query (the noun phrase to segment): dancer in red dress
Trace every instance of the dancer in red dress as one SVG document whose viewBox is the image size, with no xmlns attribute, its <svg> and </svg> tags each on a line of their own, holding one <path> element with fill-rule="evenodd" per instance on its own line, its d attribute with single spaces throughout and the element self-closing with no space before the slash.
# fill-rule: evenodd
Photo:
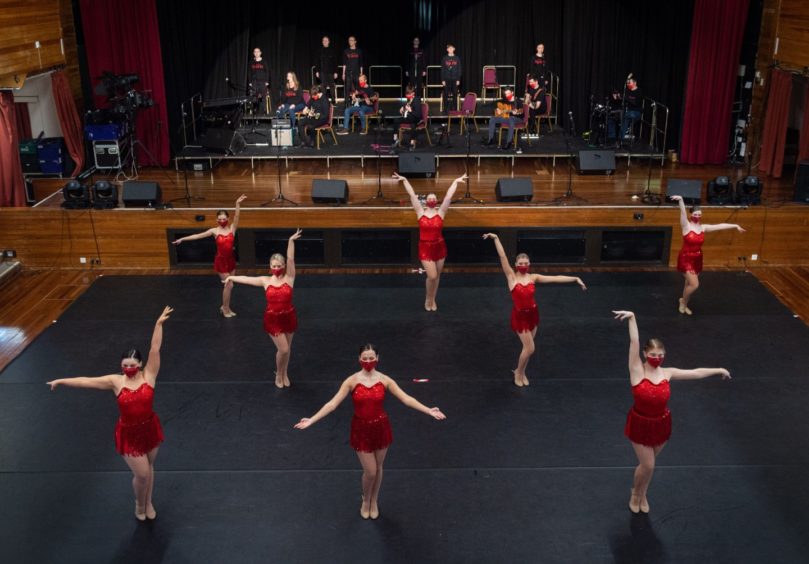
<svg viewBox="0 0 809 564">
<path fill-rule="evenodd" d="M 635 470 L 629 505 L 630 510 L 634 513 L 648 513 L 650 509 L 646 494 L 655 468 L 656 458 L 671 436 L 671 418 L 667 404 L 670 394 L 669 382 L 676 380 L 694 380 L 719 375 L 724 379 L 730 379 L 730 374 L 725 368 L 700 368 L 688 370 L 661 367 L 666 353 L 663 344 L 659 339 L 650 339 L 644 347 L 645 363 L 641 361 L 638 327 L 634 313 L 630 311 L 612 311 L 617 320 L 628 320 L 630 341 L 629 356 L 629 368 L 634 404 L 628 413 L 625 428 L 625 434 L 631 442 L 639 463 Z"/>
<path fill-rule="evenodd" d="M 144 367 L 141 353 L 135 348 L 122 354 L 121 373 L 97 377 L 81 377 L 58 379 L 46 383 L 54 390 L 58 386 L 111 390 L 116 394 L 120 415 L 115 430 L 115 441 L 116 449 L 133 472 L 132 484 L 135 496 L 135 516 L 140 521 L 157 518 L 152 499 L 154 480 L 154 464 L 160 444 L 164 438 L 160 422 L 152 407 L 155 386 L 161 360 L 160 355 L 163 333 L 163 324 L 174 310 L 166 306 L 154 326 L 149 354 Z"/>
<path fill-rule="evenodd" d="M 246 195 L 241 195 L 236 201 L 233 223 L 229 226 L 229 213 L 225 210 L 218 210 L 217 215 L 218 226 L 197 234 L 183 237 L 174 241 L 173 245 L 178 245 L 185 241 L 195 240 L 214 236 L 217 248 L 217 252 L 214 262 L 214 269 L 222 281 L 227 277 L 235 274 L 236 262 L 233 250 L 237 228 L 239 223 L 240 203 L 246 199 Z M 219 312 L 226 318 L 237 316 L 230 307 L 230 301 L 232 289 L 232 284 L 225 283 L 223 290 L 222 305 Z"/>
<path fill-rule="evenodd" d="M 279 388 L 289 387 L 288 367 L 291 353 L 291 345 L 297 326 L 297 317 L 292 301 L 296 273 L 294 257 L 295 240 L 301 237 L 302 232 L 299 228 L 288 240 L 287 253 L 286 257 L 278 253 L 272 255 L 270 261 L 271 276 L 229 276 L 222 281 L 226 284 L 238 283 L 260 287 L 264 289 L 267 303 L 264 315 L 264 328 L 277 348 L 276 359 L 275 385 Z"/>
<path fill-rule="evenodd" d="M 437 196 L 433 193 L 428 194 L 425 202 L 426 206 L 422 204 L 408 180 L 396 172 L 392 177 L 403 182 L 417 216 L 420 230 L 419 251 L 419 258 L 427 275 L 426 286 L 426 297 L 424 307 L 427 311 L 437 311 L 436 296 L 447 253 L 446 244 L 442 235 L 443 221 L 459 183 L 465 182 L 468 176 L 464 175 L 455 179 L 448 190 L 440 206 L 438 206 Z"/>
<path fill-rule="evenodd" d="M 493 239 L 500 260 L 502 269 L 506 276 L 513 303 L 511 315 L 511 327 L 521 341 L 522 349 L 518 359 L 518 366 L 513 372 L 515 385 L 520 387 L 529 385 L 529 381 L 526 375 L 526 370 L 529 359 L 535 353 L 535 345 L 534 341 L 539 323 L 539 315 L 535 300 L 535 285 L 541 283 L 577 283 L 583 291 L 587 289 L 580 277 L 564 276 L 549 276 L 530 273 L 530 259 L 525 253 L 518 254 L 515 261 L 516 272 L 510 265 L 504 249 L 497 235 L 493 233 L 483 234 L 483 239 Z"/>
<path fill-rule="evenodd" d="M 678 202 L 680 210 L 680 221 L 683 238 L 683 245 L 678 256 L 677 270 L 683 273 L 685 280 L 684 288 L 682 296 L 679 300 L 678 310 L 682 314 L 692 315 L 692 311 L 688 308 L 689 300 L 699 286 L 698 275 L 702 272 L 703 258 L 701 249 L 706 232 L 734 229 L 743 234 L 746 230 L 736 224 L 725 223 L 717 224 L 701 224 L 702 213 L 699 207 L 692 207 L 689 219 L 682 197 L 677 194 L 669 198 Z"/>
<path fill-rule="evenodd" d="M 334 411 L 347 396 L 351 395 L 354 405 L 354 414 L 351 425 L 350 444 L 357 454 L 363 469 L 362 482 L 362 500 L 360 512 L 363 519 L 377 519 L 379 515 L 378 497 L 383 475 L 383 465 L 388 448 L 392 441 L 392 435 L 388 418 L 382 406 L 387 391 L 407 406 L 422 412 L 438 420 L 447 418 L 438 407 L 429 408 L 404 392 L 393 379 L 377 371 L 378 351 L 374 345 L 368 344 L 361 348 L 359 360 L 362 369 L 348 377 L 342 384 L 335 396 L 310 418 L 302 418 L 294 427 L 298 429 L 305 429 Z"/>
</svg>

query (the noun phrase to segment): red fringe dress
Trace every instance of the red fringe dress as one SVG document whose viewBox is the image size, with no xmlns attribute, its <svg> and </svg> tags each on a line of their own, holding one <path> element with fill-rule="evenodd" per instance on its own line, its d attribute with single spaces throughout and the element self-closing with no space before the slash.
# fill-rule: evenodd
<svg viewBox="0 0 809 564">
<path fill-rule="evenodd" d="M 443 221 L 439 213 L 430 218 L 423 214 L 419 219 L 420 238 L 418 247 L 419 253 L 419 260 L 436 262 L 447 257 L 447 249 L 445 241 L 442 235 Z"/>
<path fill-rule="evenodd" d="M 511 292 L 513 302 L 513 306 L 511 314 L 511 328 L 515 333 L 530 332 L 539 325 L 539 314 L 535 299 L 535 284 L 532 282 L 527 284 L 516 284 Z"/>
<path fill-rule="evenodd" d="M 651 447 L 659 446 L 667 442 L 671 435 L 671 417 L 667 404 L 670 397 L 670 387 L 667 379 L 655 385 L 645 377 L 638 385 L 631 387 L 634 398 L 634 404 L 628 413 L 625 428 L 625 434 L 632 442 Z"/>
<path fill-rule="evenodd" d="M 377 382 L 373 387 L 367 387 L 361 384 L 357 384 L 352 391 L 352 399 L 355 411 L 351 422 L 350 445 L 355 451 L 364 452 L 371 452 L 386 448 L 391 444 L 393 439 L 390 423 L 387 415 L 383 409 L 383 405 L 385 394 L 385 387 L 381 382 Z"/>
<path fill-rule="evenodd" d="M 153 409 L 154 388 L 145 382 L 135 390 L 124 387 L 117 396 L 117 400 L 120 416 L 115 429 L 115 441 L 116 449 L 121 455 L 134 456 L 140 456 L 146 454 L 163 442 L 164 436 L 160 422 Z"/>
<path fill-rule="evenodd" d="M 222 273 L 227 274 L 234 271 L 236 267 L 236 262 L 233 250 L 235 237 L 232 231 L 226 235 L 217 235 L 215 239 L 216 241 L 217 251 L 214 262 L 214 270 L 218 273 Z"/>
<path fill-rule="evenodd" d="M 286 333 L 290 334 L 296 331 L 298 322 L 295 309 L 292 304 L 293 290 L 287 283 L 283 283 L 280 287 L 268 286 L 265 293 L 267 303 L 264 314 L 264 328 L 267 333 L 273 336 L 277 336 L 282 333 Z"/>
<path fill-rule="evenodd" d="M 678 272 L 698 274 L 701 273 L 703 266 L 703 256 L 701 248 L 704 242 L 705 236 L 705 232 L 697 233 L 690 231 L 683 237 L 683 245 L 678 255 L 677 268 Z"/>
</svg>

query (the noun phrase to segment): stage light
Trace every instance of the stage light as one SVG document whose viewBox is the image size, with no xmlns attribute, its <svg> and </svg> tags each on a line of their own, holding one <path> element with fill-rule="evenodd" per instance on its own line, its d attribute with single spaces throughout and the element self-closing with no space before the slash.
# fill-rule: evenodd
<svg viewBox="0 0 809 564">
<path fill-rule="evenodd" d="M 116 186 L 105 180 L 101 180 L 94 183 L 92 187 L 93 207 L 97 209 L 110 209 L 118 207 L 118 191 Z"/>
<path fill-rule="evenodd" d="M 761 203 L 761 195 L 763 191 L 763 185 L 757 176 L 748 176 L 743 179 L 738 181 L 736 187 L 736 200 L 739 204 L 746 205 L 755 205 Z"/>
<path fill-rule="evenodd" d="M 707 189 L 707 200 L 709 204 L 716 205 L 723 205 L 732 204 L 734 201 L 734 193 L 732 184 L 727 176 L 719 176 L 708 182 Z"/>
<path fill-rule="evenodd" d="M 76 180 L 70 180 L 63 188 L 63 195 L 64 201 L 61 206 L 68 209 L 85 209 L 90 207 L 90 196 L 87 186 Z"/>
</svg>

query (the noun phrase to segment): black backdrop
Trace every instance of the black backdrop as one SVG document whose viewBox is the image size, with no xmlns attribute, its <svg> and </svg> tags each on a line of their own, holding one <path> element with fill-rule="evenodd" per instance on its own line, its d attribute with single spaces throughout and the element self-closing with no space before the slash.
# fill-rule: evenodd
<svg viewBox="0 0 809 564">
<path fill-rule="evenodd" d="M 369 64 L 401 64 L 415 34 L 421 38 L 430 65 L 439 63 L 447 41 L 454 41 L 465 68 L 461 91 L 480 91 L 483 64 L 512 64 L 518 66 L 518 75 L 523 77 L 538 42 L 544 42 L 551 69 L 561 77 L 560 111 L 573 111 L 578 131 L 587 125 L 591 94 L 602 100 L 612 87 L 621 88 L 627 73 L 634 72 L 645 94 L 671 107 L 667 148 L 678 147 L 691 29 L 693 0 L 662 3 L 643 0 L 498 0 L 458 1 L 416 0 L 381 2 L 273 2 L 250 0 L 204 3 L 193 0 L 157 0 L 170 120 L 176 147 L 180 102 L 199 91 L 205 99 L 237 95 L 224 78 L 239 86 L 245 84 L 247 63 L 253 46 L 260 46 L 271 69 L 274 89 L 288 69 L 295 71 L 308 88 L 311 67 L 315 62 L 322 34 L 329 34 L 336 53 L 343 51 L 348 35 L 355 34 Z"/>
</svg>

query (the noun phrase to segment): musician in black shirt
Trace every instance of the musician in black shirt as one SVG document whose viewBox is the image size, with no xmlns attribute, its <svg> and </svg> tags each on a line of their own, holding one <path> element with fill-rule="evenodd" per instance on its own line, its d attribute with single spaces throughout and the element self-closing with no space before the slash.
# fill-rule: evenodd
<svg viewBox="0 0 809 564">
<path fill-rule="evenodd" d="M 426 82 L 426 69 L 427 65 L 425 57 L 424 50 L 420 48 L 420 39 L 417 37 L 413 39 L 412 49 L 408 52 L 407 63 L 405 67 L 406 84 L 411 84 L 416 88 L 416 92 L 420 92 L 422 84 Z"/>
<path fill-rule="evenodd" d="M 423 120 L 422 105 L 422 100 L 417 94 L 413 85 L 408 85 L 405 90 L 405 99 L 399 110 L 400 116 L 393 119 L 394 127 L 394 131 L 398 131 L 401 124 L 409 124 L 411 133 L 410 146 L 415 146 L 416 125 Z M 397 145 L 402 146 L 408 145 L 405 141 L 404 137 L 408 130 L 402 130 L 402 138 L 398 139 Z"/>
<path fill-rule="evenodd" d="M 290 120 L 291 127 L 295 128 L 296 113 L 301 111 L 305 106 L 301 88 L 295 72 L 289 71 L 286 76 L 286 81 L 284 87 L 281 92 L 281 104 L 278 108 L 276 114 L 278 118 L 288 117 Z"/>
<path fill-rule="evenodd" d="M 635 122 L 640 120 L 642 112 L 643 96 L 635 78 L 630 74 L 626 84 L 626 88 L 624 96 L 624 111 L 622 131 L 623 137 L 626 138 L 632 134 L 632 127 Z"/>
<path fill-rule="evenodd" d="M 328 96 L 333 102 L 335 94 L 335 82 L 338 76 L 336 71 L 334 51 L 330 46 L 330 38 L 327 36 L 322 36 L 322 47 L 320 47 L 318 65 L 315 69 L 315 75 L 320 84 L 323 93 L 328 92 Z"/>
<path fill-rule="evenodd" d="M 261 49 L 257 47 L 253 51 L 253 59 L 249 62 L 248 84 L 250 96 L 257 96 L 257 107 L 258 113 L 267 113 L 272 104 L 269 94 L 269 69 L 267 63 L 263 60 Z"/>
<path fill-rule="evenodd" d="M 536 77 L 529 75 L 528 80 L 525 101 L 530 112 L 530 117 L 533 118 L 546 112 L 547 106 L 547 102 L 545 89 L 540 83 Z"/>
<path fill-rule="evenodd" d="M 441 77 L 443 89 L 445 107 L 446 111 L 456 108 L 459 88 L 462 72 L 461 61 L 459 56 L 455 55 L 455 46 L 451 43 L 447 43 L 447 54 L 442 58 L 441 67 Z"/>
<path fill-rule="evenodd" d="M 507 87 L 504 91 L 504 96 L 498 103 L 495 111 L 495 115 L 490 119 L 488 129 L 488 136 L 485 145 L 491 145 L 495 143 L 494 136 L 497 124 L 507 128 L 507 137 L 506 142 L 502 149 L 507 149 L 513 140 L 514 130 L 515 125 L 522 123 L 524 119 L 523 113 L 524 109 L 522 101 L 514 95 L 514 90 Z"/>
<path fill-rule="evenodd" d="M 348 41 L 349 47 L 343 51 L 342 61 L 344 66 L 342 76 L 346 92 L 351 92 L 357 89 L 358 83 L 359 75 L 363 73 L 363 66 L 364 64 L 362 50 L 357 47 L 357 39 L 353 36 L 349 36 Z"/>
<path fill-rule="evenodd" d="M 375 104 L 379 96 L 367 82 L 367 78 L 364 74 L 360 74 L 358 88 L 351 92 L 350 98 L 346 97 L 346 108 L 344 112 L 343 127 L 338 130 L 336 134 L 343 135 L 348 134 L 349 125 L 353 115 L 358 114 L 360 118 L 360 135 L 366 134 L 366 114 L 374 112 Z"/>
<path fill-rule="evenodd" d="M 529 75 L 534 77 L 543 87 L 547 86 L 550 76 L 550 72 L 544 52 L 544 44 L 541 43 L 536 46 L 536 51 L 531 60 L 529 66 Z"/>
<path fill-rule="evenodd" d="M 314 147 L 314 129 L 325 124 L 329 121 L 330 103 L 328 99 L 323 93 L 320 86 L 314 85 L 310 90 L 310 98 L 308 103 L 302 112 L 302 117 L 298 122 L 298 135 L 301 145 L 305 147 Z"/>
</svg>

